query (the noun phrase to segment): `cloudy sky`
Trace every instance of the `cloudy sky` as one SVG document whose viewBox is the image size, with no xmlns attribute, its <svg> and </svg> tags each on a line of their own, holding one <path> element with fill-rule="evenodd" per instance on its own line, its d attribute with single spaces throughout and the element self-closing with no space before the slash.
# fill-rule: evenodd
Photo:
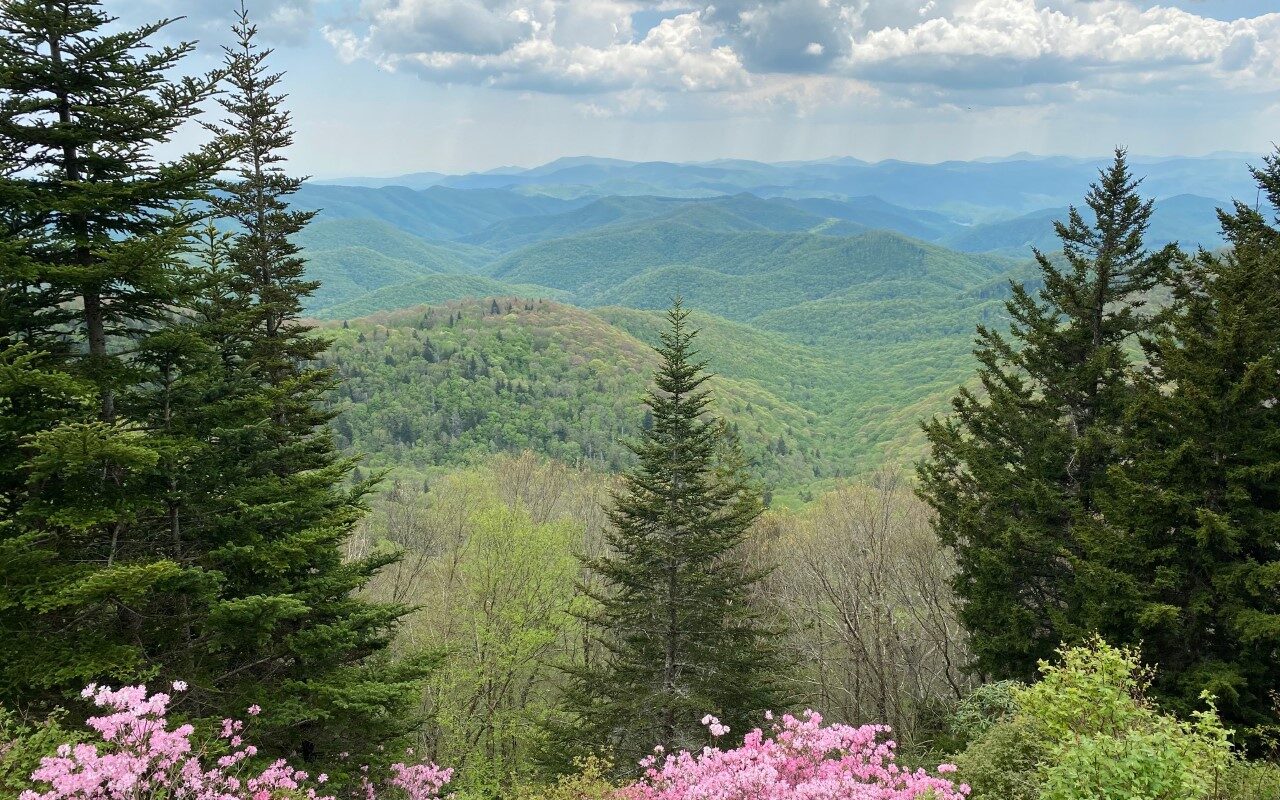
<svg viewBox="0 0 1280 800">
<path fill-rule="evenodd" d="M 931 161 L 1030 152 L 1095 155 L 1120 142 L 1143 154 L 1197 154 L 1220 150 L 1261 152 L 1280 139 L 1280 0 L 858 0 L 248 0 L 286 78 L 298 129 L 294 164 L 317 176 L 396 174 L 421 170 L 462 171 L 541 163 L 563 155 L 593 155 L 640 159 L 699 160 L 729 157 L 781 160 L 846 155 Z M 231 0 L 105 0 L 104 6 L 126 23 L 185 14 L 170 35 L 200 39 L 202 52 L 192 67 L 212 65 L 226 36 Z"/>
</svg>

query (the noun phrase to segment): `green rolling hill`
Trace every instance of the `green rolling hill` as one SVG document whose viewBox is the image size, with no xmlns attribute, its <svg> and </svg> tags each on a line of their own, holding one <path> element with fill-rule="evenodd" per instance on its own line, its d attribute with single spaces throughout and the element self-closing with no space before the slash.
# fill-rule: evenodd
<svg viewBox="0 0 1280 800">
<path fill-rule="evenodd" d="M 446 220 L 456 236 L 426 240 L 389 218 L 322 215 L 301 238 L 312 276 L 324 282 L 308 311 L 336 341 L 326 360 L 343 378 L 335 424 L 344 446 L 367 455 L 369 465 L 422 474 L 455 467 L 495 453 L 526 449 L 615 471 L 630 463 L 624 441 L 644 422 L 640 399 L 654 362 L 651 350 L 672 297 L 679 293 L 696 312 L 702 353 L 716 373 L 718 407 L 740 433 L 747 453 L 779 502 L 798 502 L 831 482 L 887 465 L 904 466 L 923 453 L 919 419 L 945 410 L 957 386 L 973 378 L 972 340 L 976 323 L 1002 325 L 1009 278 L 1034 278 L 1029 261 L 989 252 L 964 252 L 885 228 L 891 224 L 968 246 L 1016 252 L 999 237 L 1039 236 L 1052 214 L 965 228 L 934 212 L 915 212 L 870 198 L 783 200 L 737 194 L 694 200 L 666 197 L 610 197 L 574 205 L 542 198 L 512 201 L 500 219 L 479 210 L 514 192 L 493 188 Z M 1167 220 L 1204 212 L 1204 198 L 1172 199 L 1161 208 Z"/>
<path fill-rule="evenodd" d="M 551 301 L 491 297 L 386 313 L 323 328 L 335 341 L 325 360 L 344 380 L 334 403 L 339 415 L 334 425 L 344 446 L 366 454 L 369 465 L 427 474 L 502 452 L 529 449 L 554 457 L 615 470 L 629 465 L 631 456 L 622 443 L 644 424 L 640 399 L 656 360 L 651 347 L 663 325 L 662 313 L 617 307 L 587 310 Z M 695 313 L 700 353 L 711 362 L 718 409 L 737 430 L 755 469 L 781 502 L 794 501 L 842 476 L 858 474 L 886 463 L 905 464 L 922 452 L 917 417 L 942 410 L 955 384 L 966 379 L 968 364 L 952 364 L 946 375 L 923 381 L 913 379 L 916 361 L 868 358 L 868 354 L 797 343 L 775 333 L 703 313 Z"/>
</svg>

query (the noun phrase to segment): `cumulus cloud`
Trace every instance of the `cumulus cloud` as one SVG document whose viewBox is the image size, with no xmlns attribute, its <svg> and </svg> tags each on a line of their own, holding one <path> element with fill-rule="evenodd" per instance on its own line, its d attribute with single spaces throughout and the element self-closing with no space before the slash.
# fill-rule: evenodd
<svg viewBox="0 0 1280 800">
<path fill-rule="evenodd" d="M 611 0 L 550 0 L 526 5 L 519 0 L 384 0 L 369 10 L 369 23 L 361 35 L 342 27 L 327 26 L 323 32 L 344 59 L 368 58 L 387 68 L 411 72 L 431 80 L 558 92 L 604 92 L 639 88 L 672 91 L 720 91 L 744 86 L 748 74 L 732 48 L 715 43 L 715 31 L 697 10 L 668 16 L 637 38 L 632 36 L 631 17 L 635 5 Z"/>
<path fill-rule="evenodd" d="M 604 95 L 630 92 L 629 99 L 597 97 L 579 104 L 583 113 L 601 115 L 653 109 L 655 93 L 714 93 L 734 96 L 745 107 L 754 102 L 802 107 L 866 97 L 870 86 L 889 101 L 943 105 L 1036 103 L 1073 94 L 1175 84 L 1189 91 L 1274 92 L 1280 66 L 1280 13 L 1225 21 L 1176 8 L 1140 5 L 1134 0 L 498 0 L 364 0 L 355 18 L 323 28 L 327 39 L 344 60 L 365 59 L 430 80 L 546 92 Z"/>
<path fill-rule="evenodd" d="M 853 35 L 850 49 L 837 68 L 885 82 L 926 82 L 944 86 L 1000 86 L 1081 80 L 1096 72 L 1198 71 L 1208 78 L 1216 68 L 1252 71 L 1259 79 L 1272 76 L 1276 68 L 1276 40 L 1280 33 L 1280 14 L 1224 22 L 1172 8 L 1141 9 L 1127 2 L 1075 2 L 1051 8 L 1029 0 L 974 0 L 956 8 L 950 16 L 934 17 L 910 26 L 883 28 Z M 1256 48 L 1255 43 L 1264 38 L 1269 42 L 1268 48 Z"/>
</svg>

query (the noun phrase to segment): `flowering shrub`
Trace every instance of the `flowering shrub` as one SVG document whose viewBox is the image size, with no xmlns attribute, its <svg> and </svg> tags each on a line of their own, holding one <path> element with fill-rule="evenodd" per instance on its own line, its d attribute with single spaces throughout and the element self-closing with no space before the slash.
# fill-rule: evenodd
<svg viewBox="0 0 1280 800">
<path fill-rule="evenodd" d="M 102 743 L 61 744 L 54 756 L 44 757 L 30 778 L 38 787 L 26 789 L 19 800 L 271 800 L 285 797 L 312 800 L 335 800 L 333 796 L 321 793 L 328 779 L 323 773 L 314 777 L 280 759 L 259 771 L 249 766 L 258 749 L 243 741 L 244 722 L 224 719 L 218 737 L 225 752 L 215 758 L 209 749 L 194 745 L 192 725 L 171 726 L 166 718 L 171 697 L 163 692 L 148 696 L 145 685 L 115 689 L 91 685 L 81 694 L 105 712 L 86 721 Z M 451 777 L 451 771 L 428 764 L 394 764 L 386 792 L 411 800 L 434 800 Z M 366 800 L 378 800 L 379 793 L 366 776 L 358 793 Z M 186 690 L 185 683 L 175 682 L 174 691 Z M 253 717 L 261 710 L 255 705 L 248 710 Z"/>
<path fill-rule="evenodd" d="M 837 724 L 823 727 L 821 716 L 811 711 L 801 719 L 788 715 L 773 725 L 771 738 L 758 728 L 747 734 L 741 748 L 725 750 L 709 746 L 697 754 L 685 752 L 660 758 L 660 753 L 641 762 L 647 771 L 642 781 L 618 791 L 618 800 L 964 800 L 970 789 L 965 785 L 955 786 L 949 779 L 920 770 L 910 771 L 895 764 L 895 744 L 880 737 L 890 729 L 879 725 L 852 726 Z M 721 735 L 729 730 L 713 717 L 703 719 L 713 735 Z M 944 764 L 937 769 L 940 775 L 955 771 L 954 765 Z"/>
</svg>

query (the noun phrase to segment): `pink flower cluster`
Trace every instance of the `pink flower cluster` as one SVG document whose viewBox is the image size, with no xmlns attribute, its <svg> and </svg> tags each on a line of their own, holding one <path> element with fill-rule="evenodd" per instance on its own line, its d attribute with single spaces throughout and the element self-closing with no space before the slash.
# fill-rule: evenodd
<svg viewBox="0 0 1280 800">
<path fill-rule="evenodd" d="M 895 764 L 895 743 L 880 738 L 890 729 L 877 725 L 852 726 L 837 724 L 823 727 L 821 715 L 810 711 L 801 719 L 788 715 L 773 725 L 771 738 L 758 728 L 747 734 L 742 747 L 726 750 L 707 746 L 698 755 L 687 752 L 666 756 L 660 764 L 656 755 L 644 760 L 645 778 L 619 791 L 618 800 L 965 800 L 970 788 L 922 770 L 910 771 Z M 954 772 L 954 765 L 944 764 L 937 769 L 939 774 Z M 713 717 L 703 723 L 723 728 Z"/>
<path fill-rule="evenodd" d="M 321 773 L 312 784 L 311 776 L 279 759 L 259 772 L 248 768 L 248 761 L 257 754 L 257 748 L 242 741 L 243 721 L 224 719 L 218 738 L 224 741 L 224 754 L 211 761 L 208 752 L 193 745 L 191 724 L 171 728 L 166 717 L 171 697 L 163 692 L 148 696 L 145 685 L 116 689 L 90 685 L 81 694 L 107 713 L 86 720 L 102 740 L 102 744 L 61 744 L 55 756 L 44 757 L 30 780 L 46 788 L 24 790 L 19 800 L 138 800 L 161 797 L 176 800 L 272 800 L 283 797 L 310 800 L 335 800 L 331 795 L 320 795 L 315 787 L 327 783 L 328 777 Z M 453 774 L 432 764 L 395 764 L 389 783 L 394 793 L 408 800 L 434 800 Z M 185 691 L 186 684 L 177 680 L 173 685 L 174 691 Z M 378 800 L 369 781 L 368 800 Z M 261 709 L 255 705 L 248 712 L 255 717 Z"/>
</svg>

